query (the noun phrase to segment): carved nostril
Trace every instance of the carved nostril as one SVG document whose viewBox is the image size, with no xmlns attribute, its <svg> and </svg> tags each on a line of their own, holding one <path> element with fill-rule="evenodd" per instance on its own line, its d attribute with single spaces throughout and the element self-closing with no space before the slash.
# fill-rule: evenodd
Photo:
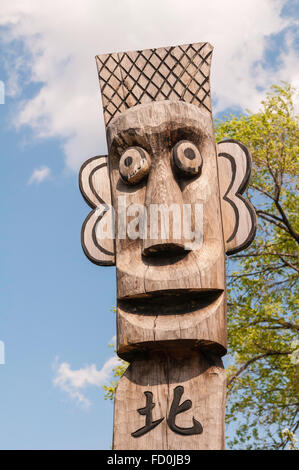
<svg viewBox="0 0 299 470">
<path fill-rule="evenodd" d="M 143 255 L 148 257 L 153 256 L 157 256 L 162 255 L 160 256 L 171 255 L 182 255 L 187 254 L 189 250 L 186 250 L 184 244 L 171 242 L 167 242 L 165 243 L 157 241 L 157 243 L 154 243 L 149 246 L 144 248 L 143 251 Z"/>
</svg>

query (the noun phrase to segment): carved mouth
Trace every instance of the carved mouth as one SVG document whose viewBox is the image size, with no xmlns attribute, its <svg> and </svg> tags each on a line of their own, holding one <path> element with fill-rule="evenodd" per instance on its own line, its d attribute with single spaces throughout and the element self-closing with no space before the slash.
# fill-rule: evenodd
<svg viewBox="0 0 299 470">
<path fill-rule="evenodd" d="M 132 296 L 123 298 L 118 300 L 118 305 L 122 311 L 133 314 L 150 315 L 154 316 L 159 315 L 179 315 L 193 312 L 204 308 L 212 304 L 217 301 L 224 291 L 217 289 L 206 289 L 198 290 L 183 289 L 179 290 L 165 290 L 146 293 L 141 296 Z"/>
</svg>

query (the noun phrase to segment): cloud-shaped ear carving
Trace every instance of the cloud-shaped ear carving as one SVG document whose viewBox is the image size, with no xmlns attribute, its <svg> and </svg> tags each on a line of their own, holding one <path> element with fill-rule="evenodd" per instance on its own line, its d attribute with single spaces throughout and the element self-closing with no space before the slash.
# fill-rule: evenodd
<svg viewBox="0 0 299 470">
<path fill-rule="evenodd" d="M 256 216 L 254 208 L 248 200 L 242 196 L 249 182 L 251 171 L 251 156 L 246 146 L 236 140 L 230 140 L 222 141 L 217 144 L 219 184 L 220 190 L 223 227 L 224 234 L 225 248 L 227 255 L 232 255 L 248 247 L 255 237 L 256 229 Z"/>
<path fill-rule="evenodd" d="M 84 252 L 90 261 L 98 265 L 115 265 L 114 236 L 114 220 L 111 203 L 110 181 L 108 171 L 108 156 L 98 156 L 88 160 L 82 165 L 79 175 L 79 188 L 85 200 L 94 210 L 88 215 L 83 224 L 81 234 L 81 241 Z"/>
</svg>

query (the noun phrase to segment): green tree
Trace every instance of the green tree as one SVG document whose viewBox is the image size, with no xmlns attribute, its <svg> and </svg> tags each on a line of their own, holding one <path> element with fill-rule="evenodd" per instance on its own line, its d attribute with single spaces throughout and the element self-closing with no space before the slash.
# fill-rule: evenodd
<svg viewBox="0 0 299 470">
<path fill-rule="evenodd" d="M 299 382 L 298 366 L 299 362 L 298 319 L 296 315 L 298 300 L 298 252 L 299 230 L 297 216 L 298 199 L 296 181 L 298 166 L 298 117 L 294 115 L 293 99 L 295 91 L 286 82 L 279 86 L 272 86 L 258 113 L 227 117 L 216 123 L 215 129 L 217 142 L 230 137 L 239 140 L 250 149 L 253 159 L 252 177 L 247 196 L 255 207 L 258 215 L 258 231 L 254 242 L 246 251 L 229 258 L 227 265 L 229 354 L 227 372 L 228 396 L 226 417 L 229 436 L 228 447 L 239 449 L 275 449 L 296 448 L 296 432 L 298 428 Z M 114 372 L 114 381 L 106 388 L 106 398 L 113 399 L 117 381 L 128 365 L 123 362 Z"/>
<path fill-rule="evenodd" d="M 283 449 L 294 446 L 294 436 L 299 426 L 298 419 L 298 336 L 299 326 L 297 314 L 298 296 L 298 243 L 299 239 L 297 214 L 298 196 L 296 185 L 296 176 L 298 168 L 298 118 L 294 114 L 293 97 L 295 92 L 286 82 L 279 86 L 272 86 L 258 113 L 238 117 L 231 116 L 216 124 L 216 139 L 234 138 L 244 143 L 252 152 L 253 164 L 250 188 L 247 195 L 255 207 L 258 217 L 258 232 L 253 244 L 243 253 L 233 255 L 228 264 L 228 319 L 230 364 L 228 368 L 228 391 L 227 422 L 234 425 L 235 433 L 228 446 L 235 448 Z"/>
</svg>

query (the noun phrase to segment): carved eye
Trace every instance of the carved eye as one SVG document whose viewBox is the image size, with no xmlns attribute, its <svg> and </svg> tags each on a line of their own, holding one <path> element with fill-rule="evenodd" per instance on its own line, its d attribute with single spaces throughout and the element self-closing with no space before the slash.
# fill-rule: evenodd
<svg viewBox="0 0 299 470">
<path fill-rule="evenodd" d="M 177 168 L 186 176 L 192 177 L 200 174 L 202 163 L 202 158 L 199 149 L 191 142 L 186 140 L 182 140 L 175 145 L 172 151 L 172 158 L 176 168 Z"/>
<path fill-rule="evenodd" d="M 126 183 L 132 184 L 136 184 L 142 180 L 148 173 L 151 165 L 151 160 L 149 154 L 143 149 L 139 147 L 131 147 L 126 150 L 122 155 L 120 159 L 119 166 L 119 171 L 122 178 Z"/>
</svg>

